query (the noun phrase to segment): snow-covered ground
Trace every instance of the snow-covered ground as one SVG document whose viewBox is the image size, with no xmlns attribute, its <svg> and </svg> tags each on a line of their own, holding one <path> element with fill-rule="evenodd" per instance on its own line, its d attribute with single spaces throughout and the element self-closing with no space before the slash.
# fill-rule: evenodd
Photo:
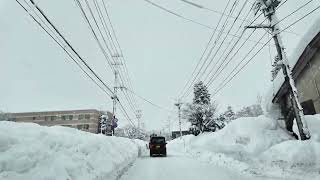
<svg viewBox="0 0 320 180">
<path fill-rule="evenodd" d="M 0 122 L 0 180 L 7 180 L 33 179 L 82 180 L 118 179 L 127 180 L 135 180 L 148 179 L 152 180 L 163 179 L 169 180 L 208 179 L 241 179 L 250 180 L 256 179 L 307 180 L 320 180 L 320 115 L 306 116 L 312 136 L 310 141 L 296 141 L 280 127 L 275 120 L 263 116 L 252 118 L 240 118 L 233 121 L 220 131 L 212 133 L 205 133 L 198 136 L 189 135 L 169 142 L 167 146 L 168 157 L 159 157 L 149 158 L 146 146 L 146 142 L 116 137 L 108 137 L 88 133 L 65 127 L 44 127 L 34 124 L 7 122 Z M 142 156 L 138 158 L 139 147 L 142 151 Z"/>
<path fill-rule="evenodd" d="M 22 123 L 6 122 L 0 121 L 0 180 L 84 180 L 109 180 L 116 179 L 120 172 L 138 157 L 138 147 L 141 145 L 145 146 L 145 143 L 124 138 L 116 137 L 111 137 L 83 132 L 75 129 L 64 127 L 44 127 L 31 123 Z"/>
<path fill-rule="evenodd" d="M 235 172 L 238 172 L 244 175 L 253 176 L 257 178 L 274 179 L 298 179 L 309 180 L 320 179 L 320 130 L 320 118 L 317 114 L 316 116 L 307 116 L 307 120 L 309 124 L 311 132 L 313 136 L 311 140 L 307 141 L 299 141 L 295 140 L 278 126 L 275 120 L 262 116 L 254 118 L 241 118 L 233 121 L 220 131 L 213 133 L 206 133 L 196 137 L 191 135 L 186 136 L 182 139 L 176 139 L 169 143 L 169 148 L 176 151 L 185 152 L 191 157 L 207 163 L 227 168 Z"/>
</svg>

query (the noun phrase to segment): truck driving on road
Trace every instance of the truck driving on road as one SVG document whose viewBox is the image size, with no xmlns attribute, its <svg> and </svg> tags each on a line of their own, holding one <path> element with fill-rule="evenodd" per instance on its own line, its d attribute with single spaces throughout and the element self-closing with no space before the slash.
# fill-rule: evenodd
<svg viewBox="0 0 320 180">
<path fill-rule="evenodd" d="M 167 155 L 166 146 L 167 143 L 166 142 L 165 137 L 159 136 L 151 136 L 150 139 L 149 143 L 150 157 L 155 156 L 153 155 L 157 155 L 166 156 Z"/>
</svg>

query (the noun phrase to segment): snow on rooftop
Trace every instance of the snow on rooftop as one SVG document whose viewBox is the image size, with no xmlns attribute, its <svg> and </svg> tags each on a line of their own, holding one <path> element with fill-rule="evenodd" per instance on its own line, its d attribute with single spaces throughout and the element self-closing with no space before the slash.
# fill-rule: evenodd
<svg viewBox="0 0 320 180">
<path fill-rule="evenodd" d="M 295 64 L 296 64 L 299 58 L 307 46 L 312 40 L 320 31 L 320 18 L 318 18 L 309 29 L 303 36 L 300 40 L 297 46 L 289 58 L 289 61 L 292 68 L 293 68 Z"/>
<path fill-rule="evenodd" d="M 318 18 L 309 29 L 303 36 L 300 40 L 298 44 L 293 52 L 288 59 L 289 59 L 289 62 L 292 69 L 299 59 L 301 55 L 307 46 L 312 40 L 320 31 L 320 18 Z M 279 90 L 284 82 L 284 76 L 281 70 L 278 74 L 277 76 L 274 80 L 272 85 L 269 89 L 267 96 L 270 97 L 270 95 L 272 95 L 272 99 L 271 97 L 272 100 L 276 94 Z M 270 98 L 265 98 L 268 99 L 270 100 Z"/>
</svg>

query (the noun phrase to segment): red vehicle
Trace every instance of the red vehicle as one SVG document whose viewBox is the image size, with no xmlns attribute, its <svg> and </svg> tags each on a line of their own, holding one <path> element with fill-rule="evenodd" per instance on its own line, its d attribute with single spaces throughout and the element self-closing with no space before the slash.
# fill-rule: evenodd
<svg viewBox="0 0 320 180">
<path fill-rule="evenodd" d="M 157 155 L 166 156 L 167 155 L 166 146 L 167 142 L 166 144 L 165 137 L 159 136 L 153 136 L 155 137 L 150 137 L 149 147 L 150 151 L 150 157 L 155 156 L 153 155 Z"/>
</svg>

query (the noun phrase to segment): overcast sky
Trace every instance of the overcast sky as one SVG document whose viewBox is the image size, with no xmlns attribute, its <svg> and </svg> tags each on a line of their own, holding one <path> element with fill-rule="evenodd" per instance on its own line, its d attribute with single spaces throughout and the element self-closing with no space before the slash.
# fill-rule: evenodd
<svg viewBox="0 0 320 180">
<path fill-rule="evenodd" d="M 93 108 L 112 111 L 112 101 L 85 76 L 59 47 L 52 41 L 14 0 L 0 0 L 0 60 L 1 64 L 0 77 L 2 84 L 0 91 L 0 109 L 4 111 L 15 112 Z M 176 111 L 174 103 L 198 61 L 213 30 L 184 20 L 155 7 L 142 0 L 108 0 L 106 3 L 123 52 L 135 92 L 158 105 Z M 113 75 L 111 70 L 99 49 L 87 26 L 81 16 L 80 11 L 73 0 L 35 0 L 71 43 L 108 85 L 112 87 Z M 220 111 L 224 110 L 227 105 L 231 105 L 236 109 L 255 103 L 258 94 L 263 94 L 270 85 L 270 72 L 271 68 L 268 48 L 266 47 L 258 56 L 221 91 L 211 98 L 219 104 Z M 153 0 L 165 7 L 184 16 L 212 27 L 217 25 L 220 15 L 216 13 L 194 7 L 177 0 Z M 175 122 L 176 114 L 161 110 L 137 98 L 137 103 L 142 110 L 142 118 L 148 129 L 159 129 L 163 128 L 169 117 Z M 294 33 L 281 33 L 289 57 L 302 36 L 320 13 L 316 12 L 287 30 Z M 306 2 L 299 0 L 290 0 L 278 10 L 279 20 Z M 281 27 L 285 27 L 311 10 L 320 3 L 320 0 L 315 0 L 306 7 L 281 23 Z M 213 10 L 222 11 L 228 1 L 209 0 L 191 0 Z M 249 41 L 223 73 L 229 72 L 244 56 L 255 43 Z M 211 94 L 223 78 L 219 78 L 209 87 Z M 258 30 L 251 40 L 257 40 L 266 31 Z M 234 15 L 238 12 L 244 0 L 240 0 Z M 120 117 L 120 126 L 127 124 L 126 120 Z M 133 116 L 132 112 L 126 104 L 129 115 Z M 272 56 L 276 55 L 275 50 L 271 48 Z M 191 101 L 191 96 L 183 101 L 186 102 Z M 226 38 L 226 42 L 230 41 L 232 37 Z M 261 42 L 268 41 L 266 36 Z M 235 32 L 238 28 L 234 28 L 231 32 Z M 252 30 L 245 33 L 246 37 Z M 249 10 L 249 4 L 244 12 Z M 119 97 L 125 102 L 123 96 Z M 253 18 L 251 13 L 249 20 Z M 225 77 L 224 73 L 220 77 Z"/>
</svg>

